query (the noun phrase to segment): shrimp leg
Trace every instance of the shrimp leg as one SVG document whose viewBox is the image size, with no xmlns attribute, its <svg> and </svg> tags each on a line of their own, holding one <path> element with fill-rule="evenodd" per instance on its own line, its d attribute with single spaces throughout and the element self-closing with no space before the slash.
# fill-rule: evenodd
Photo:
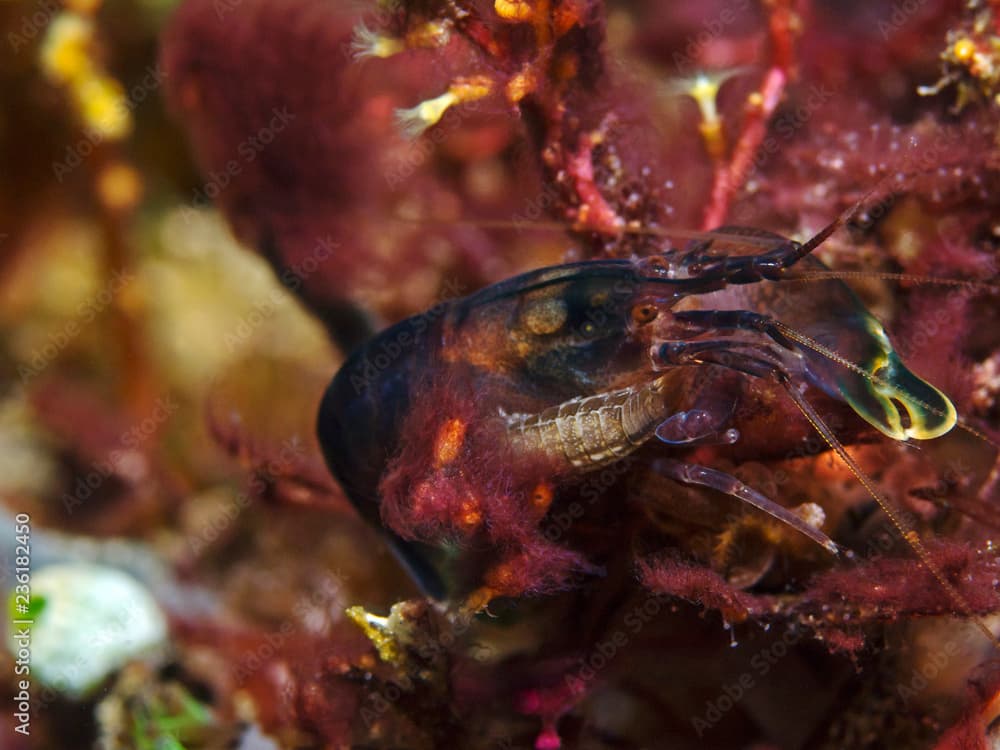
<svg viewBox="0 0 1000 750">
<path fill-rule="evenodd" d="M 796 530 L 834 554 L 838 554 L 840 550 L 839 546 L 820 530 L 810 525 L 803 519 L 790 510 L 776 503 L 733 476 L 702 465 L 682 462 L 671 459 L 661 458 L 653 462 L 653 468 L 660 474 L 681 484 L 702 486 L 727 494 L 751 505 Z"/>
<path fill-rule="evenodd" d="M 697 464 L 685 463 L 670 459 L 657 459 L 653 466 L 663 475 L 683 484 L 704 486 L 737 498 L 761 510 L 806 536 L 834 554 L 839 552 L 839 546 L 823 533 L 789 510 L 773 501 L 729 474 Z M 697 362 L 717 364 L 757 377 L 765 377 L 775 372 L 784 373 L 780 364 L 758 351 L 754 356 L 736 350 L 743 342 L 724 340 L 698 342 L 669 342 L 658 347 L 658 359 L 666 364 L 679 365 Z"/>
</svg>

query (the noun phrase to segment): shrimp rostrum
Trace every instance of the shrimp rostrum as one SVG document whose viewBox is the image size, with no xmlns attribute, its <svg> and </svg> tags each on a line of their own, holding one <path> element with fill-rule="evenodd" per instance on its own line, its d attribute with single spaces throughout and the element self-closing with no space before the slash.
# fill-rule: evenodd
<svg viewBox="0 0 1000 750">
<path fill-rule="evenodd" d="M 893 440 L 932 439 L 950 431 L 958 417 L 947 396 L 906 368 L 882 328 L 843 281 L 809 254 L 844 222 L 840 218 L 804 244 L 756 230 L 723 227 L 680 248 L 633 260 L 592 260 L 539 269 L 502 282 L 392 326 L 353 353 L 332 381 L 320 407 L 318 432 L 329 466 L 364 516 L 383 527 L 396 551 L 426 592 L 439 597 L 474 585 L 494 596 L 564 586 L 570 574 L 598 570 L 564 535 L 546 533 L 545 516 L 568 496 L 579 499 L 586 476 L 599 468 L 622 467 L 621 476 L 654 473 L 659 483 L 692 487 L 779 527 L 820 556 L 839 554 L 823 523 L 823 515 L 798 512 L 721 469 L 696 461 L 720 446 L 739 446 L 745 383 L 767 383 L 801 424 L 812 427 L 857 477 L 957 603 L 962 598 L 936 569 L 923 545 L 847 451 L 814 404 L 834 404 L 865 431 L 864 422 Z M 811 282 L 788 305 L 775 302 L 792 279 Z M 470 559 L 443 577 L 441 560 Z M 608 493 L 602 504 L 621 506 L 619 495 Z"/>
</svg>

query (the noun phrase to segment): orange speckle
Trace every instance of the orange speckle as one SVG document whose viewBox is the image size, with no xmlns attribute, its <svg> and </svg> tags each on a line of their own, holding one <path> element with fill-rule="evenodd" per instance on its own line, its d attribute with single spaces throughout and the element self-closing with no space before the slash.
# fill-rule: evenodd
<svg viewBox="0 0 1000 750">
<path fill-rule="evenodd" d="M 462 502 L 460 506 L 459 519 L 460 524 L 470 529 L 474 529 L 480 525 L 482 521 L 482 514 L 480 510 L 480 502 L 475 498 L 471 498 Z"/>
<path fill-rule="evenodd" d="M 512 562 L 505 562 L 496 566 L 486 573 L 485 579 L 488 587 L 497 592 L 503 592 L 509 590 L 515 579 Z"/>
<path fill-rule="evenodd" d="M 444 423 L 438 432 L 434 447 L 434 454 L 436 465 L 440 467 L 453 462 L 459 455 L 465 438 L 467 426 L 461 419 L 450 419 Z"/>
<path fill-rule="evenodd" d="M 554 494 L 552 485 L 547 482 L 542 482 L 537 485 L 533 491 L 531 500 L 534 507 L 538 510 L 543 512 L 547 510 L 553 500 Z"/>
</svg>

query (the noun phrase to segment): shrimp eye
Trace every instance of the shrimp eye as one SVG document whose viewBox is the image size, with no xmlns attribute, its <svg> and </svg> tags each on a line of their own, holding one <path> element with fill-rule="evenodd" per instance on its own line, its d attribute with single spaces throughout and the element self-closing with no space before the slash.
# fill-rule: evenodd
<svg viewBox="0 0 1000 750">
<path fill-rule="evenodd" d="M 641 304 L 632 308 L 631 315 L 633 322 L 639 325 L 647 324 L 653 320 L 658 316 L 658 309 L 654 306 L 650 304 Z"/>
</svg>

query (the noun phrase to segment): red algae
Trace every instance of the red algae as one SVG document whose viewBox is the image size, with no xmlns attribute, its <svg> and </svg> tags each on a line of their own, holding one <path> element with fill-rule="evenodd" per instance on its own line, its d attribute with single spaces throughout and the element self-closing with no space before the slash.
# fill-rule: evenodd
<svg viewBox="0 0 1000 750">
<path fill-rule="evenodd" d="M 768 599 L 750 595 L 731 586 L 718 573 L 702 567 L 677 561 L 660 560 L 655 563 L 645 562 L 640 566 L 640 576 L 644 585 L 656 592 L 692 601 L 708 609 L 718 610 L 728 622 L 741 622 L 752 616 L 760 616 L 766 612 L 769 604 Z"/>
<path fill-rule="evenodd" d="M 864 562 L 853 568 L 824 572 L 813 579 L 803 597 L 808 606 L 821 607 L 838 601 L 845 607 L 857 610 L 861 619 L 886 617 L 891 618 L 909 614 L 948 613 L 954 606 L 935 583 L 929 572 L 921 566 L 914 567 L 908 559 L 884 558 Z M 929 550 L 945 575 L 959 587 L 973 612 L 991 613 L 996 606 L 992 587 L 1000 564 L 995 555 L 988 552 L 976 553 L 963 544 L 939 541 L 929 545 Z"/>
</svg>

